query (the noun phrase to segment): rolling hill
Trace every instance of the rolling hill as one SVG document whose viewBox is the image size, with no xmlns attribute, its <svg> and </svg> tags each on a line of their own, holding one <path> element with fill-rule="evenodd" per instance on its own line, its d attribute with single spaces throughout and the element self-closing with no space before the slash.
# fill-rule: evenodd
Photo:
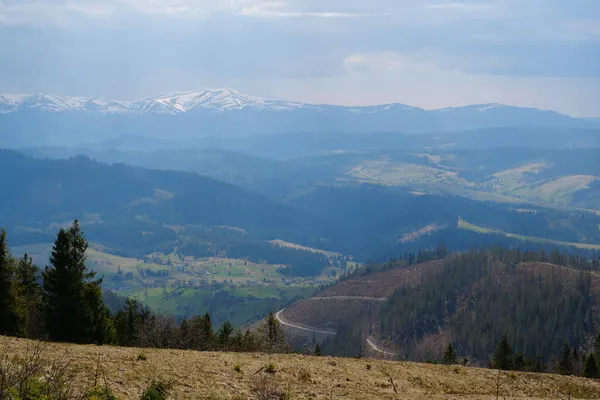
<svg viewBox="0 0 600 400">
<path fill-rule="evenodd" d="M 108 165 L 94 162 L 84 157 L 77 157 L 62 161 L 36 160 L 8 151 L 1 151 L 0 156 L 0 167 L 5 171 L 12 171 L 0 178 L 2 186 L 12 195 L 0 199 L 0 214 L 4 225 L 26 227 L 42 234 L 50 225 L 78 218 L 88 225 L 86 229 L 91 237 L 97 237 L 101 241 L 115 232 L 110 229 L 124 229 L 134 238 L 165 236 L 165 241 L 174 231 L 167 226 L 192 225 L 211 227 L 232 227 L 252 234 L 257 233 L 272 239 L 287 239 L 293 243 L 297 236 L 305 237 L 314 235 L 310 216 L 300 211 L 244 189 L 191 173 L 149 170 L 121 165 Z"/>
<path fill-rule="evenodd" d="M 495 399 L 500 381 L 498 395 L 510 398 L 556 399 L 560 398 L 595 399 L 600 391 L 600 383 L 595 380 L 566 376 L 526 373 L 503 373 L 500 377 L 495 370 L 457 366 L 446 366 L 365 359 L 355 359 L 293 355 L 241 353 L 215 353 L 190 351 L 145 349 L 57 344 L 47 343 L 42 348 L 41 363 L 64 367 L 74 373 L 75 390 L 81 391 L 94 384 L 94 376 L 102 376 L 102 382 L 121 400 L 138 399 L 151 380 L 175 381 L 171 397 L 179 400 L 212 399 L 235 400 L 239 399 L 260 398 L 260 388 L 265 385 L 282 398 L 306 399 L 312 398 L 379 399 L 445 399 L 458 398 L 484 400 Z M 0 354 L 23 358 L 35 348 L 32 341 L 0 337 Z M 259 375 L 255 373 L 269 364 L 273 364 L 275 373 Z M 143 361 L 138 358 L 141 354 L 145 356 Z"/>
</svg>

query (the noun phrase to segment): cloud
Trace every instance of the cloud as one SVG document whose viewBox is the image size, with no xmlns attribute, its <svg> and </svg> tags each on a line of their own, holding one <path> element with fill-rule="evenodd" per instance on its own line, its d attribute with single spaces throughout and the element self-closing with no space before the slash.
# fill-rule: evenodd
<svg viewBox="0 0 600 400">
<path fill-rule="evenodd" d="M 432 48 L 425 48 L 415 53 L 406 55 L 391 51 L 376 53 L 363 53 L 350 55 L 343 60 L 344 69 L 349 72 L 363 71 L 376 72 L 383 72 L 390 71 L 401 72 L 412 71 L 416 68 L 420 70 L 450 70 L 474 73 L 493 70 L 494 71 L 508 70 L 515 66 L 514 60 L 496 56 L 464 56 L 448 53 L 438 49 Z"/>
<path fill-rule="evenodd" d="M 351 18 L 366 17 L 389 16 L 391 13 L 379 12 L 381 13 L 365 12 L 359 12 L 341 11 L 349 7 L 342 7 L 340 11 L 339 7 L 328 9 L 321 9 L 322 5 L 313 4 L 290 1 L 285 2 L 281 1 L 263 1 L 254 1 L 250 6 L 241 9 L 240 14 L 246 16 L 264 18 L 301 18 L 305 17 L 324 18 Z"/>
<path fill-rule="evenodd" d="M 119 14 L 135 13 L 140 14 L 171 17 L 179 17 L 187 19 L 205 19 L 215 14 L 224 14 L 262 18 L 350 18 L 384 16 L 390 14 L 383 12 L 353 12 L 347 11 L 348 7 L 338 4 L 331 9 L 325 9 L 316 3 L 311 7 L 306 7 L 306 3 L 295 0 L 282 1 L 270 0 L 103 0 L 4 0 L 0 5 L 0 23 L 18 25 L 28 25 L 55 24 L 61 26 L 67 25 L 80 15 L 95 17 L 108 17 Z"/>
<path fill-rule="evenodd" d="M 480 11 L 499 10 L 498 4 L 490 3 L 456 3 L 447 3 L 427 4 L 426 7 L 430 9 L 438 10 L 457 11 L 462 11 L 460 12 L 469 11 Z"/>
<path fill-rule="evenodd" d="M 589 82 L 600 79 L 600 2 L 595 0 L 183 0 L 0 0 L 0 92 L 24 92 L 39 91 L 132 98 L 180 89 L 193 89 L 204 86 L 232 86 L 261 93 L 260 86 L 282 85 L 272 90 L 280 97 L 286 97 L 285 89 L 317 99 L 327 96 L 355 99 L 368 92 L 371 100 L 390 96 L 383 78 L 398 90 L 405 90 L 411 96 L 395 99 L 409 103 L 412 95 L 423 106 L 427 92 L 435 87 L 451 87 L 463 101 L 488 98 L 482 94 L 484 89 L 503 94 L 498 101 L 511 98 L 502 85 L 506 80 L 521 98 L 546 104 L 550 101 L 534 93 L 527 95 L 524 88 L 551 96 L 550 91 L 536 86 L 541 80 L 570 95 L 554 94 L 571 109 L 581 105 L 576 96 L 590 100 L 588 107 L 600 107 L 600 101 L 593 103 L 588 89 L 582 88 L 578 79 L 588 79 L 586 87 L 598 88 Z M 424 87 L 419 92 L 411 78 Z M 457 81 L 468 86 L 459 91 Z M 438 86 L 427 81 L 426 72 Z M 323 93 L 326 87 L 336 92 Z M 443 101 L 455 101 L 448 95 Z"/>
</svg>

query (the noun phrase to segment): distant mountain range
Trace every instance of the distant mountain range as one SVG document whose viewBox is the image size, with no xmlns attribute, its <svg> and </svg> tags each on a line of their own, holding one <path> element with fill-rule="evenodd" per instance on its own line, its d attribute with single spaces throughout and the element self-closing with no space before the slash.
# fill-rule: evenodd
<svg viewBox="0 0 600 400">
<path fill-rule="evenodd" d="M 93 97 L 66 97 L 43 93 L 20 95 L 0 95 L 0 113 L 20 112 L 35 109 L 52 112 L 88 112 L 106 114 L 175 114 L 184 113 L 199 108 L 209 109 L 218 112 L 222 112 L 249 108 L 278 111 L 299 108 L 320 107 L 302 103 L 282 101 L 259 96 L 248 95 L 229 89 L 218 89 L 214 90 L 205 89 L 193 92 L 189 92 L 166 94 L 134 101 L 127 101 L 111 100 Z"/>
<path fill-rule="evenodd" d="M 53 144 L 75 145 L 95 143 L 124 135 L 158 138 L 234 137 L 294 133 L 351 133 L 355 134 L 378 133 L 444 133 L 495 127 L 506 128 L 558 127 L 586 129 L 600 126 L 596 120 L 574 118 L 557 112 L 495 104 L 486 104 L 430 110 L 399 104 L 392 104 L 358 107 L 300 103 L 244 94 L 229 88 L 163 95 L 134 101 L 120 101 L 89 97 L 65 97 L 42 93 L 27 95 L 0 95 L 0 140 L 5 147 Z"/>
</svg>

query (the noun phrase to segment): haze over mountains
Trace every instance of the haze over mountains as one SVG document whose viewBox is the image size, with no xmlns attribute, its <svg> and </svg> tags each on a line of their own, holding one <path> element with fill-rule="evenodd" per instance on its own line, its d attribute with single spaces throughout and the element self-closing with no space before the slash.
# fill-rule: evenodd
<svg viewBox="0 0 600 400">
<path fill-rule="evenodd" d="M 73 146 L 99 142 L 124 135 L 156 138 L 189 139 L 208 137 L 239 137 L 272 134 L 319 134 L 342 133 L 346 134 L 401 133 L 445 133 L 496 127 L 511 128 L 591 128 L 599 126 L 594 120 L 573 118 L 556 112 L 496 104 L 486 104 L 430 110 L 399 104 L 392 104 L 358 107 L 300 103 L 244 94 L 229 88 L 163 95 L 134 101 L 120 101 L 89 97 L 66 97 L 42 93 L 27 95 L 0 95 L 0 124 L 3 128 L 0 138 L 5 145 L 22 147 L 32 142 L 42 145 L 58 144 Z"/>
<path fill-rule="evenodd" d="M 30 253 L 38 263 L 45 262 L 57 227 L 78 218 L 92 245 L 91 266 L 105 277 L 106 286 L 125 295 L 136 295 L 153 308 L 184 317 L 210 311 L 215 320 L 249 323 L 332 280 L 359 264 L 446 244 L 452 250 L 465 250 L 472 246 L 498 244 L 528 248 L 560 246 L 580 255 L 600 251 L 600 132 L 597 121 L 573 118 L 555 112 L 493 104 L 478 105 L 429 111 L 399 104 L 361 107 L 304 104 L 248 95 L 226 89 L 158 96 L 131 102 L 38 94 L 0 96 L 0 146 L 12 150 L 0 152 L 0 168 L 11 172 L 0 177 L 3 189 L 12 195 L 0 198 L 0 226 L 6 227 L 16 254 Z"/>
</svg>

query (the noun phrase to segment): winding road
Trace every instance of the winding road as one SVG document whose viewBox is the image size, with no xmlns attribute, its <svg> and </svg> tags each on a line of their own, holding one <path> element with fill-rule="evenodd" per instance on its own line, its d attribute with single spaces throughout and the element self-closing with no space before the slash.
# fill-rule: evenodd
<svg viewBox="0 0 600 400">
<path fill-rule="evenodd" d="M 282 309 L 275 314 L 275 317 L 282 325 L 301 330 L 335 336 L 336 332 L 329 330 L 322 330 L 311 327 L 303 326 L 298 325 L 290 323 L 281 318 L 281 313 L 286 309 Z M 398 354 L 394 353 L 388 352 L 379 348 L 374 342 L 374 340 L 370 338 L 367 338 L 366 341 L 368 345 L 371 349 L 375 351 L 383 354 L 387 356 L 395 356 Z"/>
</svg>

